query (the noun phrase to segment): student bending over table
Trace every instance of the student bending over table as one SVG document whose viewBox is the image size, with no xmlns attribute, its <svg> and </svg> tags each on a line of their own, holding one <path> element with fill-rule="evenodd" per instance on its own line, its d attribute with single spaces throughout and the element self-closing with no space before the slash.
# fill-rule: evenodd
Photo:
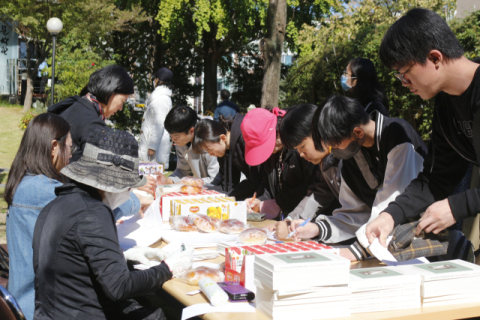
<svg viewBox="0 0 480 320">
<path fill-rule="evenodd" d="M 284 239 L 288 233 L 288 226 L 292 220 L 299 219 L 311 219 L 320 214 L 329 215 L 341 205 L 338 201 L 338 196 L 340 185 L 339 160 L 329 154 L 328 148 L 324 148 L 322 151 L 316 150 L 311 135 L 311 127 L 312 119 L 318 106 L 309 104 L 303 104 L 288 108 L 279 128 L 280 137 L 283 145 L 287 148 L 296 150 L 300 157 L 314 165 L 315 171 L 312 173 L 313 181 L 308 187 L 307 194 L 294 209 L 293 211 L 289 213 L 285 220 L 268 226 L 271 231 L 276 230 L 276 234 L 279 239 Z"/>
<path fill-rule="evenodd" d="M 211 120 L 203 119 L 196 124 L 193 142 L 193 149 L 196 153 L 201 154 L 205 151 L 211 156 L 219 157 L 220 171 L 222 178 L 219 186 L 211 189 L 227 193 L 240 201 L 252 196 L 257 191 L 259 196 L 263 194 L 263 190 L 261 186 L 261 179 L 259 171 L 259 166 L 249 166 L 245 160 L 245 143 L 241 128 L 242 121 L 244 120 L 244 115 L 237 113 L 233 119 L 224 119 L 221 115 L 219 122 Z M 242 173 L 246 179 L 240 182 Z"/>
<path fill-rule="evenodd" d="M 341 206 L 329 216 L 321 214 L 316 217 L 315 222 L 298 228 L 295 238 L 312 238 L 327 243 L 338 243 L 356 237 L 361 240 L 366 239 L 365 224 L 378 216 L 383 209 L 401 193 L 423 168 L 423 162 L 426 155 L 426 146 L 410 124 L 402 119 L 386 117 L 377 112 L 368 115 L 357 100 L 341 96 L 332 96 L 326 100 L 323 107 L 318 108 L 313 118 L 312 134 L 316 149 L 323 150 L 325 145 L 332 147 L 331 154 L 342 161 L 339 199 Z M 366 250 L 356 242 L 350 249 L 351 253 L 348 257 L 352 260 L 361 260 L 367 256 Z M 295 230 L 304 220 L 293 220 L 289 227 L 291 231 Z"/>
<path fill-rule="evenodd" d="M 113 212 L 119 198 L 128 197 L 128 189 L 146 184 L 146 178 L 138 176 L 138 145 L 133 136 L 129 133 L 104 127 L 93 129 L 79 160 L 68 165 L 60 171 L 72 181 L 54 189 L 57 197 L 42 210 L 35 226 L 33 240 L 33 263 L 35 274 L 35 320 L 52 319 L 123 319 L 127 313 L 136 313 L 130 305 L 124 310 L 120 301 L 154 292 L 175 275 L 190 267 L 193 259 L 193 250 L 172 250 L 145 248 L 133 248 L 123 253 L 119 245 Z M 142 260 L 146 257 L 164 261 L 159 265 L 143 271 L 129 271 L 125 259 Z M 153 314 L 151 319 L 164 319 L 163 312 L 158 308 Z"/>
<path fill-rule="evenodd" d="M 307 189 L 314 179 L 313 175 L 315 168 L 313 164 L 303 159 L 296 150 L 284 147 L 280 138 L 279 129 L 286 111 L 275 107 L 272 111 L 262 108 L 258 108 L 248 112 L 243 121 L 241 128 L 245 143 L 245 159 L 248 165 L 252 166 L 261 165 L 262 184 L 264 188 L 264 193 L 252 202 L 252 197 L 246 200 L 253 211 L 267 213 L 267 219 L 280 218 L 280 213 L 287 214 L 291 212 L 307 194 Z"/>
<path fill-rule="evenodd" d="M 188 176 L 192 176 L 203 179 L 205 185 L 213 184 L 214 185 L 219 184 L 221 180 L 219 173 L 219 165 L 216 157 L 204 152 L 200 154 L 195 153 L 192 148 L 192 142 L 194 138 L 195 125 L 199 119 L 197 114 L 192 108 L 185 106 L 176 106 L 167 115 L 165 121 L 165 128 L 175 144 L 177 160 L 177 165 L 175 171 L 167 178 L 160 173 L 160 184 L 167 184 L 180 183 L 181 178 Z"/>
</svg>

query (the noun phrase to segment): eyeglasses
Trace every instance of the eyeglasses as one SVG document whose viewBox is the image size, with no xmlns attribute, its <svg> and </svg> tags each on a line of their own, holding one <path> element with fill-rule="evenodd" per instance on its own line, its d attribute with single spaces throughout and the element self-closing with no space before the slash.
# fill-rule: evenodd
<svg viewBox="0 0 480 320">
<path fill-rule="evenodd" d="M 401 81 L 405 84 L 412 84 L 410 83 L 412 82 L 404 77 L 416 63 L 415 61 L 404 73 L 402 73 L 394 72 L 395 77 Z"/>
</svg>

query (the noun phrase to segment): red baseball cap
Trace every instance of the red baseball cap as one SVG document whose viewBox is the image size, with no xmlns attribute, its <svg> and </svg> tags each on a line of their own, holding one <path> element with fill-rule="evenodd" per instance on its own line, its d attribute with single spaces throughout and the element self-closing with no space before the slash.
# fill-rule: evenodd
<svg viewBox="0 0 480 320">
<path fill-rule="evenodd" d="M 245 143 L 245 160 L 248 165 L 252 166 L 256 166 L 266 161 L 270 156 L 274 150 L 276 138 L 276 134 L 277 116 L 268 110 L 261 108 L 257 108 L 248 112 L 241 123 L 241 129 Z"/>
</svg>

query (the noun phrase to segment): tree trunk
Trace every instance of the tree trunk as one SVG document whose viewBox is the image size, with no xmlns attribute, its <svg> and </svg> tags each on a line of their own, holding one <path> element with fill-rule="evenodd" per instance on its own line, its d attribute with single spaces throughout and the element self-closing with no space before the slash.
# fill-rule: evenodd
<svg viewBox="0 0 480 320">
<path fill-rule="evenodd" d="M 27 59 L 26 64 L 27 72 L 26 70 L 27 76 L 27 83 L 24 102 L 23 111 L 25 113 L 29 111 L 31 109 L 33 96 L 33 81 L 30 70 L 31 68 L 31 59 L 32 53 L 30 49 L 30 41 L 26 41 L 27 55 Z"/>
<path fill-rule="evenodd" d="M 211 31 L 207 33 L 205 32 L 203 37 L 204 45 L 204 100 L 203 98 L 204 112 L 209 110 L 213 112 L 215 110 L 217 103 L 217 61 L 215 31 L 215 26 L 211 25 Z"/>
<path fill-rule="evenodd" d="M 269 0 L 269 5 L 267 13 L 267 36 L 263 41 L 262 49 L 262 54 L 265 61 L 262 91 L 261 107 L 264 108 L 267 106 L 273 107 L 278 107 L 279 93 L 279 86 L 281 71 L 281 60 L 283 49 L 283 45 L 285 37 L 287 9 L 286 0 Z"/>
</svg>

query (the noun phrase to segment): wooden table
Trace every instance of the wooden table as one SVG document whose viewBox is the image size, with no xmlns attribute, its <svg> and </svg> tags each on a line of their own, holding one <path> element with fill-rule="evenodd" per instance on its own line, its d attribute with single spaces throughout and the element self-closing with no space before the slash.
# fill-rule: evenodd
<svg viewBox="0 0 480 320">
<path fill-rule="evenodd" d="M 401 310 L 354 314 L 350 317 L 338 318 L 334 318 L 340 320 L 344 319 L 355 320 L 397 319 L 419 320 L 432 319 L 438 320 L 451 319 L 460 319 L 476 317 L 480 317 L 480 303 L 471 303 L 469 304 L 462 304 L 446 306 L 409 309 Z M 186 293 L 199 289 L 198 286 L 192 286 L 179 281 L 174 279 L 163 284 L 163 289 L 174 298 L 185 306 L 189 306 L 200 303 L 209 303 L 208 299 L 201 293 L 193 296 L 186 295 Z M 254 313 L 212 313 L 201 316 L 202 319 L 213 320 L 266 320 L 270 319 L 258 310 Z M 351 269 L 374 267 L 384 264 L 375 259 L 358 262 L 352 262 Z M 268 220 L 256 223 L 250 223 L 256 227 L 263 227 L 274 222 Z M 217 258 L 205 261 L 219 264 L 225 261 L 224 255 Z M 163 247 L 165 243 L 160 241 L 152 245 L 152 247 Z"/>
</svg>

